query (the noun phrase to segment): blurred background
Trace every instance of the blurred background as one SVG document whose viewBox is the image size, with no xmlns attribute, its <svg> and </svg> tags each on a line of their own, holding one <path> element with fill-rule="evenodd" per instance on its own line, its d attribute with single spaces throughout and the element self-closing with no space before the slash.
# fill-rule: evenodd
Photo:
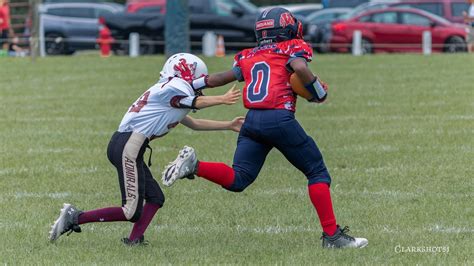
<svg viewBox="0 0 474 266">
<path fill-rule="evenodd" d="M 312 44 L 315 51 L 321 53 L 350 53 L 357 54 L 403 52 L 468 52 L 473 31 L 469 14 L 470 0 L 312 0 L 293 1 L 247 0 L 122 0 L 111 1 L 91 0 L 0 0 L 1 56 L 54 55 L 72 55 L 81 52 L 99 52 L 104 57 L 112 55 L 127 55 L 136 56 L 172 52 L 172 48 L 219 56 L 242 49 L 255 46 L 254 23 L 258 13 L 271 6 L 284 6 L 303 22 L 305 39 Z"/>
</svg>

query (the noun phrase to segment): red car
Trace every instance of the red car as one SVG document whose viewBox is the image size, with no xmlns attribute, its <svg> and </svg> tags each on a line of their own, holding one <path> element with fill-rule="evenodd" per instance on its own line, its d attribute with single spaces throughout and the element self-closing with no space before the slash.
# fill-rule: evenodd
<svg viewBox="0 0 474 266">
<path fill-rule="evenodd" d="M 465 25 L 452 23 L 436 15 L 418 9 L 404 8 L 387 8 L 385 9 L 370 11 L 345 21 L 334 22 L 331 26 L 332 33 L 330 41 L 331 51 L 340 52 L 349 52 L 351 48 L 353 36 L 355 30 L 360 30 L 362 35 L 362 49 L 364 53 L 383 52 L 422 52 L 422 36 L 424 31 L 430 31 L 432 36 L 432 47 L 433 51 L 443 52 L 461 52 L 466 51 L 466 42 L 467 30 Z"/>
<path fill-rule="evenodd" d="M 127 2 L 126 8 L 128 13 L 156 13 L 165 14 L 166 12 L 166 0 L 131 0 Z"/>
<path fill-rule="evenodd" d="M 464 23 L 462 12 L 469 10 L 469 3 L 465 0 L 401 0 L 397 3 L 390 4 L 390 7 L 405 8 L 418 8 L 437 15 L 446 19 L 452 22 L 459 23 Z"/>
</svg>

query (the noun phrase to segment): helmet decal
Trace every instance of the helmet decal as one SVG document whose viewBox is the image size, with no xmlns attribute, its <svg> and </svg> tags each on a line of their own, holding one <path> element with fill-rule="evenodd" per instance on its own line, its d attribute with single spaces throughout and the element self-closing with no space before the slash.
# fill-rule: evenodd
<svg viewBox="0 0 474 266">
<path fill-rule="evenodd" d="M 274 20 L 272 19 L 268 19 L 266 20 L 262 20 L 257 22 L 256 25 L 256 30 L 269 29 L 274 28 Z"/>
<path fill-rule="evenodd" d="M 208 74 L 207 66 L 200 58 L 192 54 L 186 53 L 178 53 L 171 56 L 165 63 L 160 73 L 160 78 L 169 78 L 178 77 L 184 80 L 189 82 L 195 79 Z"/>
<path fill-rule="evenodd" d="M 192 64 L 188 64 L 184 58 L 179 59 L 179 63 L 174 65 L 174 70 L 180 73 L 180 77 L 185 80 L 189 82 L 193 80 L 194 73 L 196 69 L 197 65 L 197 62 L 193 62 Z"/>
<path fill-rule="evenodd" d="M 295 20 L 293 16 L 288 12 L 284 12 L 286 13 L 282 13 L 280 17 L 280 21 L 279 22 L 281 27 L 284 28 L 289 25 L 295 25 Z"/>
</svg>

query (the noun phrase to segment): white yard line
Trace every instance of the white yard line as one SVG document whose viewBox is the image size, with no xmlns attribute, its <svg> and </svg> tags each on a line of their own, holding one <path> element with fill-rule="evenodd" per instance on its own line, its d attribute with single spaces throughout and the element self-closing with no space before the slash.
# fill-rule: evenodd
<svg viewBox="0 0 474 266">
<path fill-rule="evenodd" d="M 435 224 L 425 229 L 431 232 L 450 233 L 458 234 L 463 233 L 474 233 L 474 228 L 464 227 L 451 227 Z"/>
<path fill-rule="evenodd" d="M 14 196 L 16 199 L 29 198 L 45 198 L 58 199 L 62 199 L 67 198 L 71 196 L 71 193 L 69 192 L 56 192 L 52 193 L 40 192 L 16 192 L 15 191 Z"/>
</svg>

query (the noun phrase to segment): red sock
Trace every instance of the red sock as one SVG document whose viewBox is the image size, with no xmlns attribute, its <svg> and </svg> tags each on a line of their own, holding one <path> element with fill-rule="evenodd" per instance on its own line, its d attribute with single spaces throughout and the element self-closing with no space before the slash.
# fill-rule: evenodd
<svg viewBox="0 0 474 266">
<path fill-rule="evenodd" d="M 224 187 L 229 187 L 233 184 L 234 180 L 234 170 L 230 167 L 223 163 L 209 162 L 199 162 L 197 171 L 197 175 L 217 184 L 218 184 Z"/>
<path fill-rule="evenodd" d="M 143 235 L 153 218 L 155 214 L 161 206 L 157 204 L 150 203 L 146 203 L 143 208 L 142 214 L 140 218 L 134 225 L 131 233 L 129 237 L 131 241 L 138 239 Z"/>
<path fill-rule="evenodd" d="M 320 221 L 322 227 L 324 232 L 330 236 L 334 235 L 337 229 L 337 225 L 332 205 L 331 197 L 329 187 L 329 185 L 325 183 L 316 183 L 318 184 L 313 184 L 308 187 L 309 194 L 311 201 L 315 208 L 319 217 Z"/>
<path fill-rule="evenodd" d="M 111 207 L 107 208 L 99 209 L 83 212 L 78 218 L 79 222 L 79 224 L 82 224 L 94 222 L 106 222 L 123 221 L 127 221 L 126 217 L 125 216 L 121 207 Z"/>
</svg>

